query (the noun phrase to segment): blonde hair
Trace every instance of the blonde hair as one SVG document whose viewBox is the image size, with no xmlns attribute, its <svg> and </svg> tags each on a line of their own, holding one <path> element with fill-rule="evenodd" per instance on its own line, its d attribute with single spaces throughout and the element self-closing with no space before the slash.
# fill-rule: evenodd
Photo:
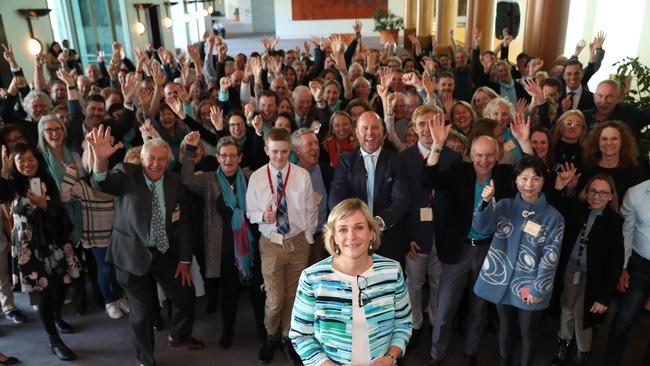
<svg viewBox="0 0 650 366">
<path fill-rule="evenodd" d="M 333 256 L 338 256 L 337 249 L 337 243 L 335 243 L 335 239 L 336 224 L 357 212 L 361 212 L 366 219 L 370 230 L 373 234 L 375 240 L 371 239 L 370 244 L 372 248 L 369 247 L 368 254 L 372 255 L 374 251 L 378 249 L 381 244 L 381 231 L 378 225 L 365 202 L 355 198 L 350 198 L 342 201 L 333 208 L 329 215 L 326 223 L 324 226 L 324 245 L 329 254 Z"/>
</svg>

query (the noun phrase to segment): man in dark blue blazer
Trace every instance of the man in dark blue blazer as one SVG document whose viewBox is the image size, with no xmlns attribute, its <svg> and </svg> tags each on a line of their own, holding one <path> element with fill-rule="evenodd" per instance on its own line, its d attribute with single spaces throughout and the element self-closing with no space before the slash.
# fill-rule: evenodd
<svg viewBox="0 0 650 366">
<path fill-rule="evenodd" d="M 342 155 L 334 175 L 329 196 L 329 206 L 330 210 L 344 199 L 355 197 L 365 201 L 378 222 L 382 231 L 382 245 L 379 249 L 379 254 L 403 263 L 407 245 L 403 229 L 403 219 L 408 212 L 410 202 L 404 175 L 398 160 L 397 154 L 382 148 L 385 136 L 384 128 L 380 117 L 375 112 L 364 112 L 358 119 L 355 131 L 360 147 L 351 152 Z"/>
</svg>

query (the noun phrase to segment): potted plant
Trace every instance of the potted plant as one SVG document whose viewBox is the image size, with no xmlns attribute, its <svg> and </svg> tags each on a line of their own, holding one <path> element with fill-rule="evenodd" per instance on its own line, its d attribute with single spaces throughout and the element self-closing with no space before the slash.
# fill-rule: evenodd
<svg viewBox="0 0 650 366">
<path fill-rule="evenodd" d="M 617 67 L 616 78 L 621 84 L 623 90 L 622 95 L 622 101 L 633 105 L 640 109 L 647 108 L 650 104 L 650 67 L 640 62 L 638 57 L 634 58 L 627 57 L 613 64 Z M 642 134 L 640 144 L 641 156 L 647 157 L 650 150 L 650 125 L 641 125 L 641 132 Z M 650 306 L 650 302 L 648 302 L 647 306 Z M 645 123 L 648 121 L 641 121 Z"/>
<path fill-rule="evenodd" d="M 233 12 L 233 16 L 235 20 L 235 21 L 239 22 L 240 20 L 240 14 L 239 9 L 240 8 L 236 7 Z"/>
<path fill-rule="evenodd" d="M 398 42 L 399 30 L 403 29 L 404 23 L 403 18 L 396 15 L 382 8 L 378 8 L 372 15 L 375 25 L 374 30 L 380 32 L 380 43 L 383 44 L 390 41 Z"/>
</svg>

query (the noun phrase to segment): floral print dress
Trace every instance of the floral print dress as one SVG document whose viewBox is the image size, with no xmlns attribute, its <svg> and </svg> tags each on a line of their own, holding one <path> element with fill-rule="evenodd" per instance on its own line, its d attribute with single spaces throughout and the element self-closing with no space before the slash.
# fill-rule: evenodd
<svg viewBox="0 0 650 366">
<path fill-rule="evenodd" d="M 48 287 L 50 278 L 53 274 L 62 279 L 65 284 L 70 283 L 72 278 L 79 277 L 80 264 L 74 252 L 73 247 L 69 240 L 62 243 L 57 237 L 56 231 L 61 229 L 61 215 L 67 215 L 62 205 L 48 199 L 48 208 L 44 210 L 33 205 L 27 198 L 18 196 L 11 205 L 14 221 L 12 255 L 17 258 L 23 292 L 41 291 Z"/>
</svg>

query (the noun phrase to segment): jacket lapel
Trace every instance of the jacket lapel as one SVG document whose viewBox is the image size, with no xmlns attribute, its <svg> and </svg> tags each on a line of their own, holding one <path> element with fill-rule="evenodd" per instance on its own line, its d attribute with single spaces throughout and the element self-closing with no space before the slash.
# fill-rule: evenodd
<svg viewBox="0 0 650 366">
<path fill-rule="evenodd" d="M 376 163 L 375 170 L 374 191 L 373 196 L 376 202 L 377 197 L 381 191 L 388 166 L 388 153 L 383 148 L 379 155 Z"/>
</svg>

